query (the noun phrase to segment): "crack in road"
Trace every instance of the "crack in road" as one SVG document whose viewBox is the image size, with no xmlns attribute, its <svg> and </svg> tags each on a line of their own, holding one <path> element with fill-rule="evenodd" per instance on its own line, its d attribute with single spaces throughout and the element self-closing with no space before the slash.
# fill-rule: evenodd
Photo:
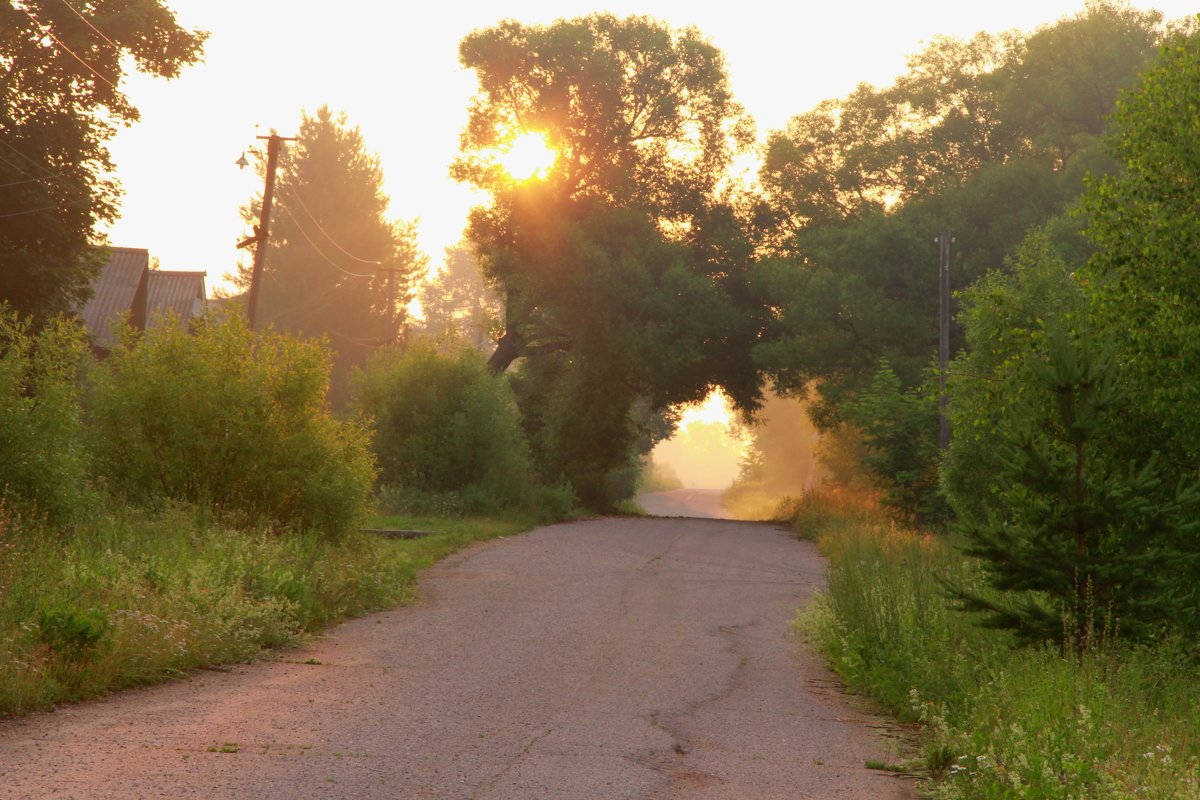
<svg viewBox="0 0 1200 800">
<path fill-rule="evenodd" d="M 477 800 L 478 793 L 487 791 L 497 786 L 504 776 L 512 770 L 520 761 L 528 756 L 536 744 L 550 735 L 554 730 L 549 728 L 545 732 L 532 738 L 518 753 L 514 754 L 492 778 L 482 784 L 477 786 L 468 797 L 467 800 Z"/>
</svg>

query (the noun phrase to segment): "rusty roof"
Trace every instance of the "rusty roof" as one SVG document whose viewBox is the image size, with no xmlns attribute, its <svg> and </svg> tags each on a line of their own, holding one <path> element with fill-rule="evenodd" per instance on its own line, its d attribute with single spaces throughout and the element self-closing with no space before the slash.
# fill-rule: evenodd
<svg viewBox="0 0 1200 800">
<path fill-rule="evenodd" d="M 154 327 L 160 318 L 174 316 L 185 321 L 201 315 L 206 305 L 205 279 L 206 273 L 202 271 L 167 271 L 151 270 L 148 275 L 147 308 L 146 318 L 148 327 Z"/>
<path fill-rule="evenodd" d="M 147 249 L 111 247 L 108 261 L 92 283 L 93 294 L 79 314 L 97 346 L 108 349 L 116 343 L 110 328 L 110 324 L 115 315 L 133 312 L 139 286 L 148 271 L 149 257 Z"/>
</svg>

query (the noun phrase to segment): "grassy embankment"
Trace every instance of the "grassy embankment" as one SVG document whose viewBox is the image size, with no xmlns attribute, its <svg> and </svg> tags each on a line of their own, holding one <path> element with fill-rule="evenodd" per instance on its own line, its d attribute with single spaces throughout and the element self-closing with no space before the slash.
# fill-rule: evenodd
<svg viewBox="0 0 1200 800">
<path fill-rule="evenodd" d="M 798 626 L 817 641 L 851 689 L 869 695 L 901 719 L 922 724 L 925 768 L 934 780 L 928 787 L 933 797 L 972 800 L 1015 798 L 1094 800 L 1114 798 L 1200 799 L 1200 673 L 1193 650 L 1170 640 L 1151 646 L 1132 646 L 1108 635 L 1103 644 L 1078 656 L 1073 648 L 1012 649 L 1008 633 L 980 627 L 947 600 L 941 577 L 978 589 L 979 571 L 945 539 L 898 527 L 877 513 L 846 498 L 811 497 L 793 509 L 798 534 L 815 539 L 829 560 L 827 589 L 799 617 Z"/>
<path fill-rule="evenodd" d="M 0 503 L 0 716 L 48 708 L 58 703 L 94 697 L 123 687 L 164 681 L 192 668 L 249 660 L 269 648 L 295 645 L 314 631 L 340 619 L 412 600 L 416 572 L 470 543 L 528 530 L 535 521 L 522 519 L 384 517 L 373 520 L 373 526 L 433 531 L 435 535 L 415 540 L 392 540 L 358 532 L 337 538 L 226 527 L 212 517 L 188 508 L 152 513 L 122 509 L 99 512 L 67 534 L 44 527 L 21 527 Z"/>
</svg>

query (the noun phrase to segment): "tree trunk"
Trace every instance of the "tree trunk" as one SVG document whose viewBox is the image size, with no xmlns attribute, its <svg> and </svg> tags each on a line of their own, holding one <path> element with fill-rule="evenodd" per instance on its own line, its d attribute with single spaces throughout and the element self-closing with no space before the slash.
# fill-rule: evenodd
<svg viewBox="0 0 1200 800">
<path fill-rule="evenodd" d="M 522 355 L 525 344 L 523 337 L 519 334 L 514 326 L 506 326 L 505 332 L 498 342 L 496 349 L 488 361 L 489 368 L 496 374 L 501 374 L 510 366 L 512 362 Z"/>
</svg>

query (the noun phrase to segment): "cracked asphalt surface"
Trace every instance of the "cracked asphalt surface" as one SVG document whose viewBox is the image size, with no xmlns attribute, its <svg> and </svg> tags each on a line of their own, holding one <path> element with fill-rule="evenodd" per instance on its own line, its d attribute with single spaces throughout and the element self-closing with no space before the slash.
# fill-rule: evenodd
<svg viewBox="0 0 1200 800">
<path fill-rule="evenodd" d="M 877 722 L 849 705 L 818 658 L 791 635 L 789 621 L 820 581 L 824 563 L 813 548 L 771 525 L 699 519 L 601 519 L 553 526 L 470 549 L 426 573 L 421 582 L 422 603 L 348 622 L 306 648 L 227 672 L 201 672 L 180 683 L 123 693 L 107 700 L 0 723 L 0 798 L 407 798 L 594 800 L 602 798 L 741 800 L 843 798 L 893 800 L 916 797 L 906 782 L 863 766 L 868 759 L 896 760 L 896 747 L 881 736 Z"/>
</svg>

